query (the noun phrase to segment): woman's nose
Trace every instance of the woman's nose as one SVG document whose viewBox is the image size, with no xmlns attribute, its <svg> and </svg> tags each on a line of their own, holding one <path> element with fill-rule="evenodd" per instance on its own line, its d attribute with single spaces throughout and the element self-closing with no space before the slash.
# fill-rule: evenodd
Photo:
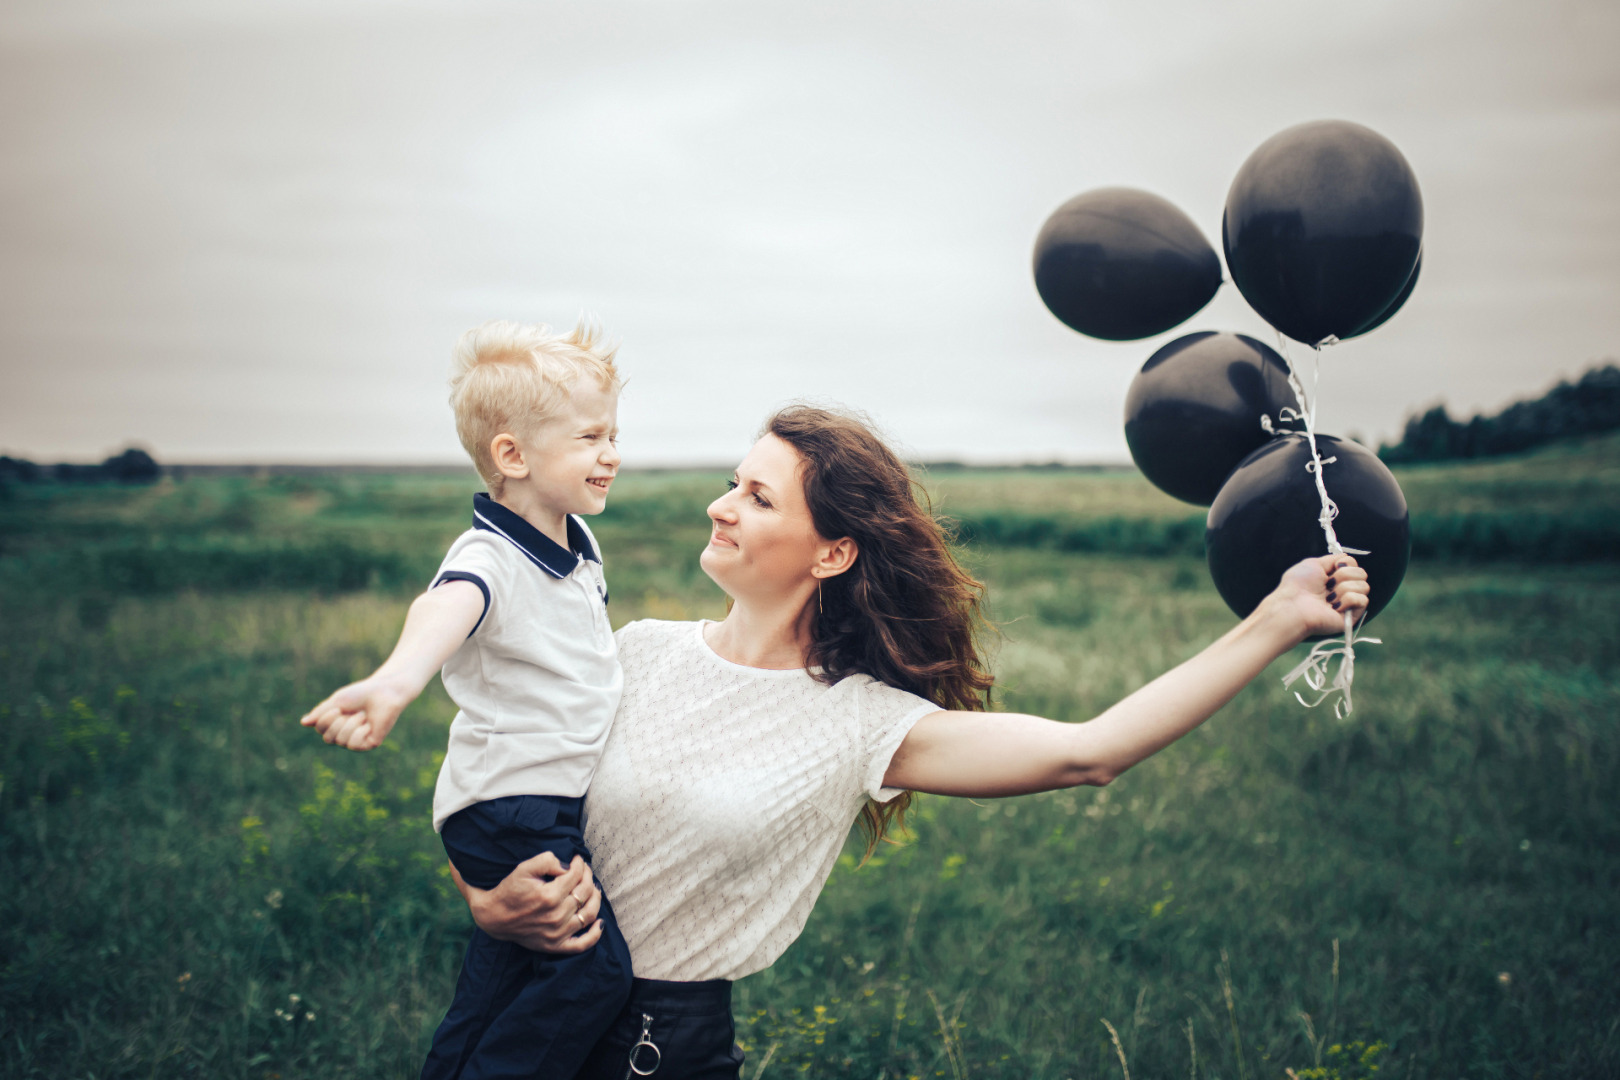
<svg viewBox="0 0 1620 1080">
<path fill-rule="evenodd" d="M 712 520 L 719 522 L 734 523 L 736 519 L 735 513 L 731 508 L 729 502 L 729 492 L 717 498 L 708 505 L 707 513 Z"/>
</svg>

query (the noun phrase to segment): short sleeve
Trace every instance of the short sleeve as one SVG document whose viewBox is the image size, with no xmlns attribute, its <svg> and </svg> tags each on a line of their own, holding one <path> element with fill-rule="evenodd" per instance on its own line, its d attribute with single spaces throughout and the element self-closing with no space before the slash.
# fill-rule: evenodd
<svg viewBox="0 0 1620 1080">
<path fill-rule="evenodd" d="M 449 581 L 465 581 L 475 585 L 483 595 L 484 611 L 474 628 L 473 634 L 486 623 L 493 609 L 498 617 L 499 607 L 495 600 L 507 590 L 510 560 L 498 546 L 507 542 L 487 532 L 470 529 L 454 542 L 435 575 L 430 589 Z"/>
<path fill-rule="evenodd" d="M 862 793 L 880 802 L 888 802 L 900 794 L 903 789 L 883 786 L 883 780 L 895 753 L 917 721 L 930 713 L 940 711 L 940 707 L 917 695 L 891 687 L 874 679 L 857 688 L 857 697 L 862 733 Z"/>
</svg>

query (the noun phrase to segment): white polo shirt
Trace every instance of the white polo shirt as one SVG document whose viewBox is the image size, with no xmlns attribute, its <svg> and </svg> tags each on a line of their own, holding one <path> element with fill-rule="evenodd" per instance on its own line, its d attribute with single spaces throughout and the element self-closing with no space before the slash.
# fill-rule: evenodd
<svg viewBox="0 0 1620 1080">
<path fill-rule="evenodd" d="M 441 670 L 445 688 L 459 709 L 450 729 L 448 750 L 438 778 L 432 811 L 435 831 L 452 814 L 476 802 L 515 795 L 583 796 L 589 787 L 622 691 L 622 671 L 606 608 L 608 594 L 595 539 L 578 516 L 567 517 L 569 548 L 561 547 L 514 512 L 481 493 L 474 498 L 474 524 L 452 544 L 431 586 L 458 579 L 476 585 L 484 595 L 484 613 L 472 633 Z"/>
</svg>

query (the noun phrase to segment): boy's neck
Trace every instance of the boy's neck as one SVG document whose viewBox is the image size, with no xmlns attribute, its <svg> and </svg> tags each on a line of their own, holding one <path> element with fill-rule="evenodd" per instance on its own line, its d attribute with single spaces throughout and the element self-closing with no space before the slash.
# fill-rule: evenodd
<svg viewBox="0 0 1620 1080">
<path fill-rule="evenodd" d="M 555 509 L 540 498 L 529 485 L 509 480 L 501 489 L 500 494 L 491 496 L 499 504 L 517 514 L 543 535 L 565 549 L 569 549 L 569 543 L 566 512 Z"/>
</svg>

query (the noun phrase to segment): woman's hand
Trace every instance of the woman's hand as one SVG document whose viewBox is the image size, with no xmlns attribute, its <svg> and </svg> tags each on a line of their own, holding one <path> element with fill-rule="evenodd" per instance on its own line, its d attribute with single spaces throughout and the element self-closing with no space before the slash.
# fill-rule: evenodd
<svg viewBox="0 0 1620 1080">
<path fill-rule="evenodd" d="M 1343 633 L 1346 613 L 1358 623 L 1365 613 L 1369 600 L 1367 573 L 1347 554 L 1330 554 L 1303 560 L 1285 572 L 1277 588 L 1262 604 L 1272 615 L 1292 621 L 1297 628 L 1299 638 Z"/>
<path fill-rule="evenodd" d="M 602 923 L 597 919 L 602 896 L 585 861 L 577 855 L 566 870 L 552 852 L 544 852 L 520 864 L 492 890 L 481 890 L 467 884 L 451 864 L 452 877 L 468 905 L 475 923 L 493 938 L 516 943 L 532 951 L 556 954 L 577 954 L 595 945 L 602 933 Z"/>
</svg>

